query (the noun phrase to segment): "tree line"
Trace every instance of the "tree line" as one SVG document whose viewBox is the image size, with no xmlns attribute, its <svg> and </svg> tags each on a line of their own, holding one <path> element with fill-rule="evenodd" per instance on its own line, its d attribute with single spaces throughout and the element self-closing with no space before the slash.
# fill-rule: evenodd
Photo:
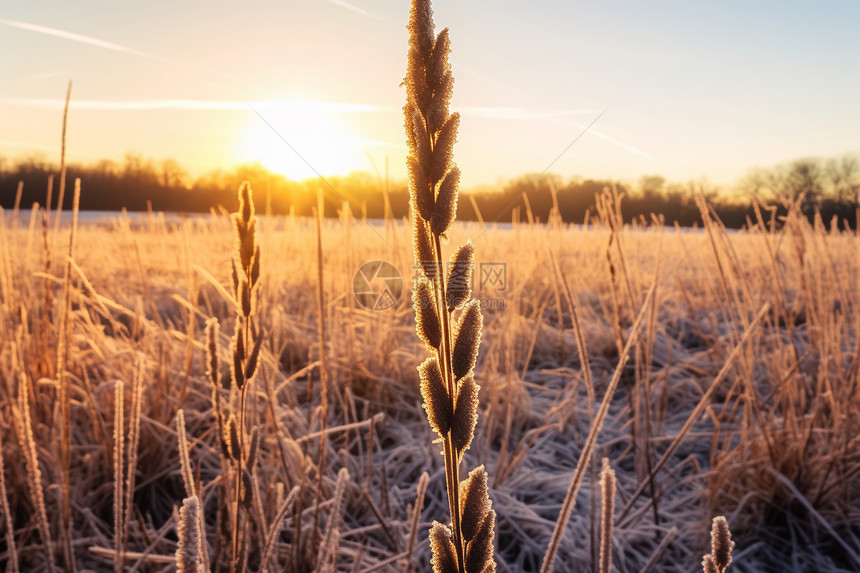
<svg viewBox="0 0 860 573">
<path fill-rule="evenodd" d="M 826 224 L 836 220 L 838 226 L 855 228 L 860 199 L 860 162 L 855 154 L 825 159 L 805 158 L 766 168 L 754 168 L 732 188 L 717 188 L 706 181 L 670 182 L 658 175 L 646 175 L 634 183 L 615 183 L 605 180 L 576 177 L 567 179 L 555 174 L 525 174 L 495 188 L 478 189 L 461 195 L 457 219 L 507 223 L 514 219 L 548 222 L 556 206 L 563 221 L 580 222 L 595 214 L 595 196 L 611 186 L 624 195 L 623 210 L 626 221 L 650 221 L 651 213 L 661 214 L 665 223 L 693 227 L 700 219 L 696 198 L 703 195 L 723 222 L 730 228 L 740 228 L 754 217 L 754 199 L 781 213 L 788 201 L 797 203 L 810 219 L 818 212 Z M 323 190 L 329 216 L 335 214 L 347 201 L 356 215 L 372 218 L 408 216 L 409 198 L 407 181 L 386 182 L 379 176 L 364 172 L 294 182 L 255 163 L 212 171 L 194 179 L 173 159 L 157 161 L 128 153 L 122 163 L 104 159 L 92 164 L 67 165 L 67 182 L 79 177 L 84 185 L 80 201 L 81 210 L 114 211 L 154 211 L 198 213 L 222 206 L 232 211 L 236 190 L 243 179 L 252 182 L 260 209 L 273 214 L 311 215 L 319 189 Z M 0 158 L 0 206 L 11 210 L 18 200 L 22 209 L 46 202 L 49 177 L 58 173 L 58 166 L 36 157 L 14 162 Z M 71 209 L 71 193 L 65 193 L 63 209 Z M 52 208 L 57 209 L 55 190 Z"/>
</svg>

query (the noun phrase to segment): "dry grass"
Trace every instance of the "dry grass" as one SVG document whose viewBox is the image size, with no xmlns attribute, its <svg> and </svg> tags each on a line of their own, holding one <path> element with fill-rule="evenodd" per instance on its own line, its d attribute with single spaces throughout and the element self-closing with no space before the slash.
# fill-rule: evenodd
<svg viewBox="0 0 860 573">
<path fill-rule="evenodd" d="M 649 351 L 632 353 L 595 444 L 595 455 L 609 458 L 617 475 L 618 497 L 612 559 L 617 570 L 690 571 L 700 560 L 711 515 L 725 513 L 738 546 L 732 568 L 845 571 L 857 569 L 860 453 L 858 442 L 858 237 L 824 230 L 793 216 L 781 231 L 727 234 L 713 221 L 704 233 L 618 228 L 632 294 L 607 272 L 606 246 L 613 232 L 604 227 L 518 225 L 485 232 L 480 225 L 454 225 L 449 234 L 454 245 L 476 237 L 476 262 L 507 262 L 507 291 L 477 290 L 476 297 L 504 297 L 505 310 L 486 309 L 477 375 L 482 385 L 479 424 L 464 463 L 487 467 L 489 495 L 497 512 L 496 562 L 501 571 L 537 571 L 540 567 L 593 416 L 619 361 L 617 330 L 632 338 L 629 305 L 613 312 L 613 298 L 645 298 L 647 285 L 656 284 L 654 322 L 638 339 Z M 318 381 L 318 277 L 308 272 L 317 257 L 315 221 L 259 218 L 258 240 L 271 255 L 261 271 L 257 297 L 259 331 L 266 333 L 247 409 L 259 428 L 255 496 L 248 510 L 249 567 L 313 571 L 321 554 L 313 539 L 315 506 L 320 504 L 319 538 L 332 520 L 338 469 L 350 471 L 342 493 L 337 549 L 321 555 L 337 570 L 400 570 L 407 558 L 421 571 L 430 566 L 425 531 L 447 509 L 444 465 L 424 416 L 416 370 L 424 345 L 414 336 L 411 298 L 407 291 L 391 311 L 370 312 L 354 305 L 350 289 L 357 261 L 387 259 L 407 275 L 412 266 L 411 224 L 393 224 L 388 245 L 363 223 L 348 218 L 321 222 L 328 375 L 333 390 L 326 432 L 320 430 Z M 226 216 L 214 216 L 173 223 L 157 216 L 80 225 L 71 282 L 67 371 L 70 388 L 72 546 L 77 567 L 110 571 L 123 551 L 126 569 L 157 570 L 174 561 L 178 509 L 190 478 L 199 496 L 212 564 L 229 564 L 231 506 L 224 497 L 231 489 L 213 401 L 213 384 L 230 380 L 228 336 L 204 327 L 210 316 L 219 318 L 222 332 L 233 333 L 237 312 L 229 291 L 233 231 Z M 0 428 L 9 514 L 2 505 L 0 560 L 27 570 L 45 570 L 51 558 L 62 564 L 60 481 L 59 387 L 52 375 L 60 329 L 48 318 L 61 314 L 63 278 L 46 272 L 27 228 L 13 228 L 5 217 L 4 342 L 0 356 Z M 588 470 L 560 543 L 555 570 L 598 566 L 590 546 L 592 474 Z M 634 410 L 651 418 L 650 446 L 656 500 L 636 464 L 638 440 L 630 433 Z M 113 426 L 116 380 L 124 381 L 124 416 L 130 428 L 140 407 L 138 437 L 129 434 L 119 451 Z M 122 528 L 115 530 L 115 451 L 127 452 Z M 183 476 L 175 418 L 184 410 L 191 478 Z M 573 309 L 587 347 L 593 390 L 581 368 Z M 647 403 L 633 404 L 638 371 L 650 385 Z M 224 413 L 238 407 L 238 393 L 221 388 Z M 216 338 L 217 373 L 206 353 L 208 332 Z M 423 504 L 414 500 L 422 473 L 430 475 Z M 53 236 L 51 260 L 61 260 L 68 248 Z M 321 473 L 317 465 L 322 434 L 329 462 Z M 195 323 L 190 372 L 186 372 L 190 322 Z M 424 509 L 416 535 L 410 503 Z M 662 241 L 664 262 L 655 280 L 657 247 Z M 575 305 L 555 305 L 556 291 Z M 136 407 L 133 381 L 142 383 Z M 754 316 L 767 305 L 757 329 Z"/>
<path fill-rule="evenodd" d="M 492 510 L 487 488 L 487 474 L 483 465 L 474 469 L 465 480 L 460 481 L 460 465 L 475 436 L 479 402 L 474 370 L 480 344 L 483 319 L 479 302 L 471 297 L 475 250 L 470 241 L 456 248 L 446 265 L 442 248 L 457 212 L 460 172 L 453 162 L 453 150 L 459 124 L 459 115 L 448 111 L 453 88 L 453 78 L 448 58 L 450 42 L 447 28 L 436 35 L 429 0 L 415 0 L 412 4 L 409 27 L 410 37 L 406 78 L 407 100 L 404 110 L 409 156 L 411 215 L 413 230 L 413 253 L 418 276 L 413 285 L 413 300 L 417 333 L 432 355 L 418 367 L 423 405 L 431 428 L 443 445 L 450 521 L 445 525 L 436 521 L 430 531 L 433 570 L 437 573 L 491 573 L 495 571 L 494 546 L 496 513 Z"/>
</svg>

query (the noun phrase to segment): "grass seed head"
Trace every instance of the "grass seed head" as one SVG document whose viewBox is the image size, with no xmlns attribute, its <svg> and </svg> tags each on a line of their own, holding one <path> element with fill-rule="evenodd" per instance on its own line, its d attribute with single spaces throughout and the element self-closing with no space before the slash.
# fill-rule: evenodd
<svg viewBox="0 0 860 573">
<path fill-rule="evenodd" d="M 412 131 L 411 137 L 407 139 L 410 143 L 410 150 L 415 160 L 421 167 L 423 171 L 424 178 L 428 183 L 428 189 L 432 197 L 433 189 L 429 186 L 435 182 L 432 178 L 430 172 L 432 163 L 433 153 L 430 147 L 430 134 L 424 117 L 416 106 L 406 107 L 410 114 L 407 119 L 410 123 L 410 128 Z M 429 212 L 425 219 L 429 219 Z"/>
<path fill-rule="evenodd" d="M 205 333 L 207 344 L 207 369 L 206 373 L 209 378 L 213 388 L 218 388 L 219 384 L 219 367 L 217 347 L 217 342 L 219 331 L 219 324 L 217 318 L 211 318 L 206 322 Z"/>
<path fill-rule="evenodd" d="M 435 431 L 442 437 L 446 435 L 452 424 L 453 406 L 452 400 L 447 391 L 438 360 L 434 356 L 426 360 L 418 367 L 420 380 L 420 389 L 424 402 L 423 406 L 426 412 L 430 426 Z"/>
<path fill-rule="evenodd" d="M 474 300 L 467 304 L 459 318 L 455 338 L 455 342 L 452 354 L 452 362 L 455 378 L 459 379 L 472 371 L 475 365 L 481 338 L 481 333 L 483 321 L 479 302 Z"/>
<path fill-rule="evenodd" d="M 432 90 L 434 99 L 439 96 L 439 89 L 444 77 L 451 69 L 448 57 L 451 50 L 450 43 L 449 28 L 445 28 L 437 35 L 430 55 L 430 59 L 427 65 L 426 74 L 428 87 Z"/>
<path fill-rule="evenodd" d="M 714 564 L 719 572 L 724 572 L 732 560 L 731 554 L 735 544 L 731 539 L 731 534 L 725 516 L 718 516 L 713 518 L 711 531 L 712 547 L 712 556 Z"/>
<path fill-rule="evenodd" d="M 456 141 L 460 120 L 459 112 L 450 115 L 438 133 L 435 145 L 433 149 L 431 167 L 429 175 L 430 179 L 433 183 L 439 182 L 446 174 L 452 166 L 453 152 L 453 147 Z"/>
<path fill-rule="evenodd" d="M 449 117 L 449 111 L 450 99 L 453 93 L 453 87 L 454 81 L 452 72 L 449 69 L 443 76 L 438 87 L 435 91 L 427 112 L 427 119 L 428 129 L 432 132 L 437 132 Z"/>
<path fill-rule="evenodd" d="M 460 485 L 461 517 L 461 529 L 465 542 L 471 542 L 478 534 L 482 520 L 492 506 L 488 496 L 487 479 L 485 468 L 481 465 L 471 471 L 467 479 L 462 481 Z"/>
<path fill-rule="evenodd" d="M 242 477 L 241 482 L 240 499 L 242 504 L 246 510 L 250 510 L 253 502 L 253 491 L 251 475 L 247 468 L 244 468 L 241 475 Z"/>
<path fill-rule="evenodd" d="M 430 530 L 429 536 L 432 553 L 431 563 L 433 568 L 434 573 L 458 573 L 456 553 L 450 530 L 445 526 L 438 522 L 434 523 Z"/>
<path fill-rule="evenodd" d="M 449 262 L 447 282 L 447 303 L 449 312 L 463 305 L 471 296 L 471 291 L 474 263 L 474 246 L 469 240 L 465 245 L 461 246 L 452 256 Z"/>
<path fill-rule="evenodd" d="M 444 235 L 448 232 L 456 217 L 458 201 L 458 191 L 460 176 L 460 171 L 457 167 L 453 167 L 446 175 L 439 187 L 439 192 L 436 201 L 431 220 L 431 229 L 434 234 L 439 235 Z"/>
<path fill-rule="evenodd" d="M 466 568 L 466 573 L 483 573 L 489 571 L 495 571 L 495 566 L 493 558 L 494 550 L 493 546 L 495 517 L 495 512 L 490 510 L 482 518 L 478 531 L 473 540 L 467 544 L 465 560 Z"/>
<path fill-rule="evenodd" d="M 477 421 L 478 405 L 478 392 L 480 388 L 475 382 L 473 377 L 470 373 L 459 382 L 459 389 L 451 428 L 454 445 L 459 454 L 468 448 L 474 436 L 474 432 Z"/>
<path fill-rule="evenodd" d="M 176 555 L 177 573 L 202 573 L 204 569 L 202 559 L 202 538 L 200 526 L 200 506 L 197 496 L 192 496 L 183 500 L 183 504 L 179 511 L 178 536 L 178 542 Z"/>
<path fill-rule="evenodd" d="M 244 379 L 247 381 L 252 379 L 256 372 L 259 363 L 259 359 L 263 338 L 260 336 L 256 336 L 253 347 L 247 361 L 244 374 Z"/>
<path fill-rule="evenodd" d="M 427 225 L 418 215 L 413 216 L 413 249 L 416 267 L 422 271 L 428 280 L 435 281 L 437 270 L 437 264 L 434 244 Z"/>
<path fill-rule="evenodd" d="M 228 452 L 234 461 L 238 461 L 240 453 L 240 447 L 238 423 L 234 414 L 231 414 L 225 427 L 225 434 L 224 438 L 227 445 Z"/>
<path fill-rule="evenodd" d="M 441 327 L 432 286 L 428 280 L 421 278 L 413 291 L 413 307 L 415 312 L 416 330 L 419 336 L 425 343 L 429 350 L 434 351 L 440 347 L 442 336 Z"/>
<path fill-rule="evenodd" d="M 252 468 L 256 462 L 256 457 L 259 450 L 259 444 L 260 438 L 259 427 L 255 426 L 251 432 L 249 449 L 246 464 L 247 467 Z"/>
<path fill-rule="evenodd" d="M 419 215 L 426 221 L 431 220 L 434 212 L 434 194 L 424 169 L 414 157 L 407 158 L 410 181 L 410 192 L 415 198 L 415 202 Z"/>
<path fill-rule="evenodd" d="M 252 190 L 249 181 L 243 181 L 238 192 L 239 200 L 239 213 L 241 216 L 243 221 L 248 222 L 254 217 L 255 209 L 252 196 Z"/>
</svg>

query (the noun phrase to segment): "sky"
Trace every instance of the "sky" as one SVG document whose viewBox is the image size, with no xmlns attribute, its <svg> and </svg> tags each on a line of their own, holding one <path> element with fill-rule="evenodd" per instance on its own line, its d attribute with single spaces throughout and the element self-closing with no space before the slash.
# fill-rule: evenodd
<svg viewBox="0 0 860 573">
<path fill-rule="evenodd" d="M 433 5 L 437 30 L 450 28 L 455 89 L 451 108 L 463 116 L 455 155 L 464 187 L 491 186 L 518 175 L 548 171 L 562 175 L 632 181 L 647 173 L 678 181 L 705 178 L 716 184 L 731 184 L 754 166 L 767 166 L 802 157 L 828 157 L 860 152 L 860 7 L 857 1 L 800 2 L 578 1 L 436 0 Z M 193 175 L 254 160 L 293 179 L 389 168 L 391 178 L 405 178 L 405 139 L 402 116 L 409 2 L 402 0 L 283 0 L 268 2 L 61 2 L 2 0 L 0 16 L 0 156 L 16 158 L 39 154 L 58 163 L 63 102 L 69 80 L 73 80 L 67 139 L 69 160 L 90 163 L 102 158 L 121 160 L 129 151 L 156 159 L 174 158 Z"/>
</svg>

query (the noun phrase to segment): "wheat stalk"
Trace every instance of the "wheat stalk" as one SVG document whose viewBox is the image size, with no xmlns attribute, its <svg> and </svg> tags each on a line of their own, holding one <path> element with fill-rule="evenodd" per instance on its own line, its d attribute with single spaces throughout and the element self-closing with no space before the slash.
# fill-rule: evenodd
<svg viewBox="0 0 860 573">
<path fill-rule="evenodd" d="M 430 0 L 413 0 L 408 27 L 410 34 L 406 79 L 407 102 L 404 108 L 409 155 L 410 197 L 412 208 L 414 257 L 421 275 L 414 285 L 413 296 L 417 332 L 432 356 L 419 366 L 424 407 L 431 427 L 440 437 L 443 445 L 451 528 L 436 522 L 430 532 L 434 571 L 468 573 L 494 570 L 493 547 L 495 517 L 487 492 L 487 476 L 483 466 L 472 471 L 462 484 L 459 478 L 460 463 L 473 438 L 477 416 L 479 388 L 473 375 L 482 329 L 482 318 L 479 304 L 471 298 L 471 275 L 474 262 L 474 247 L 470 242 L 458 248 L 452 256 L 446 273 L 441 246 L 456 216 L 460 171 L 452 162 L 453 149 L 460 120 L 459 113 L 449 114 L 449 104 L 453 89 L 453 78 L 448 58 L 450 42 L 447 28 L 435 35 Z M 455 311 L 459 312 L 456 327 L 452 327 Z"/>
</svg>

